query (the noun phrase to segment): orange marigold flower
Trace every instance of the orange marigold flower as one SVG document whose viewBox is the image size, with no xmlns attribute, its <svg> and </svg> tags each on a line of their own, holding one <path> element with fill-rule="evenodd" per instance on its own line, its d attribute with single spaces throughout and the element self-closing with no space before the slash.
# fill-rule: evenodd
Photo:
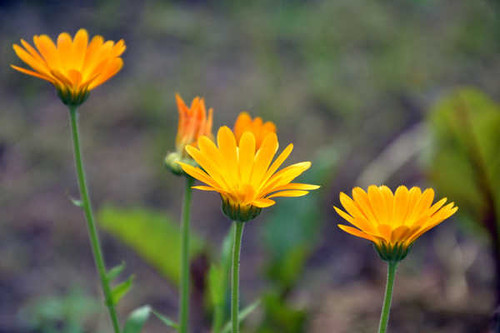
<svg viewBox="0 0 500 333">
<path fill-rule="evenodd" d="M 206 136 L 213 138 L 212 132 L 213 112 L 213 108 L 210 108 L 207 115 L 204 99 L 199 97 L 195 97 L 192 102 L 190 107 L 187 107 L 182 98 L 176 93 L 176 99 L 179 115 L 178 129 L 176 141 L 176 148 L 178 153 L 185 155 L 185 147 L 188 145 L 197 145 L 198 138 L 202 136 Z"/>
<path fill-rule="evenodd" d="M 352 235 L 372 241 L 383 260 L 390 261 L 398 261 L 403 259 L 412 245 L 422 234 L 436 226 L 454 214 L 458 209 L 453 202 L 443 206 L 448 199 L 445 198 L 432 205 L 434 198 L 434 190 L 429 188 L 423 192 L 417 187 L 413 187 L 409 190 L 404 186 L 399 186 L 394 194 L 387 186 L 379 186 L 371 185 L 366 192 L 358 186 L 352 190 L 352 199 L 344 193 L 340 193 L 340 201 L 346 212 L 334 206 L 338 214 L 354 226 L 338 225 L 339 228 Z"/>
<path fill-rule="evenodd" d="M 259 148 L 267 135 L 271 133 L 276 133 L 276 127 L 274 123 L 270 121 L 264 123 L 261 117 L 257 117 L 252 120 L 251 116 L 246 112 L 241 112 L 238 117 L 235 123 L 234 128 L 234 133 L 238 142 L 239 142 L 244 132 L 249 131 L 253 133 L 255 137 L 256 141 L 256 147 Z"/>
<path fill-rule="evenodd" d="M 122 69 L 123 61 L 120 56 L 127 49 L 123 40 L 116 42 L 111 41 L 104 41 L 103 37 L 98 35 L 93 37 L 89 44 L 89 35 L 85 29 L 80 29 L 73 38 L 66 32 L 59 34 L 56 45 L 48 35 L 37 35 L 33 36 L 34 47 L 21 38 L 21 46 L 14 44 L 13 49 L 19 58 L 32 68 L 31 70 L 13 65 L 11 67 L 23 73 L 37 77 L 50 82 L 55 86 L 62 101 L 68 105 L 78 105 L 84 102 L 91 90 L 105 82 Z"/>
<path fill-rule="evenodd" d="M 217 146 L 207 135 L 199 138 L 198 147 L 190 146 L 186 147 L 187 152 L 198 164 L 201 168 L 180 162 L 184 171 L 191 176 L 203 182 L 207 185 L 193 187 L 205 191 L 215 191 L 221 195 L 223 203 L 223 210 L 232 220 L 243 222 L 253 219 L 260 213 L 261 209 L 275 204 L 274 197 L 297 197 L 306 195 L 308 191 L 316 189 L 320 186 L 310 184 L 292 183 L 292 181 L 311 166 L 311 162 L 303 162 L 294 164 L 277 171 L 292 151 L 293 145 L 288 145 L 280 155 L 272 162 L 278 149 L 278 140 L 275 132 L 267 135 L 258 149 L 255 135 L 250 131 L 244 132 L 238 143 L 234 134 L 228 127 L 224 126 L 219 129 L 217 136 Z"/>
</svg>

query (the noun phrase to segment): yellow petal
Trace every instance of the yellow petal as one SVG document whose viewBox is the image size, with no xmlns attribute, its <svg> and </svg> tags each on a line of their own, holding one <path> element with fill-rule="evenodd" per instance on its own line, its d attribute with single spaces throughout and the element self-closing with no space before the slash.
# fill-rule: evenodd
<svg viewBox="0 0 500 333">
<path fill-rule="evenodd" d="M 259 198 L 261 199 L 254 200 L 252 203 L 252 205 L 260 208 L 266 208 L 271 206 L 275 204 L 275 201 L 265 198 Z"/>
<path fill-rule="evenodd" d="M 280 187 L 275 188 L 276 191 L 283 190 L 307 190 L 307 191 L 311 190 L 315 190 L 320 188 L 320 186 L 318 185 L 307 184 L 297 183 L 289 183 Z"/>
<path fill-rule="evenodd" d="M 393 218 L 396 220 L 401 221 L 401 224 L 405 224 L 406 218 L 408 212 L 409 196 L 409 192 L 406 186 L 399 186 L 396 191 L 394 197 L 394 213 Z"/>
<path fill-rule="evenodd" d="M 374 213 L 377 220 L 380 224 L 385 224 L 389 223 L 388 216 L 384 199 L 378 187 L 374 185 L 368 187 L 368 197 L 370 202 L 370 206 L 372 207 Z"/>
<path fill-rule="evenodd" d="M 224 176 L 225 170 L 224 168 L 220 168 L 210 157 L 210 155 L 205 155 L 199 150 L 192 146 L 186 146 L 185 148 L 187 153 L 196 161 L 205 172 L 219 184 L 227 187 L 228 185 L 226 181 Z"/>
<path fill-rule="evenodd" d="M 55 84 L 55 82 L 53 78 L 48 76 L 46 76 L 36 72 L 22 68 L 17 66 L 11 65 L 12 68 L 19 71 L 20 72 L 36 77 L 37 77 Z"/>
<path fill-rule="evenodd" d="M 238 152 L 239 164 L 241 175 L 241 181 L 244 183 L 249 183 L 251 174 L 253 168 L 253 164 L 255 155 L 255 147 L 256 143 L 254 134 L 250 132 L 246 132 L 241 136 Z"/>
<path fill-rule="evenodd" d="M 334 207 L 334 208 L 338 214 L 349 222 L 357 228 L 365 232 L 373 234 L 373 233 L 377 233 L 375 227 L 367 220 L 361 215 L 353 216 L 349 215 L 336 207 Z"/>
<path fill-rule="evenodd" d="M 406 226 L 401 226 L 392 231 L 391 235 L 390 240 L 392 244 L 405 242 L 404 241 L 406 240 L 410 233 L 410 228 Z"/>
<path fill-rule="evenodd" d="M 204 191 L 208 191 L 221 192 L 221 189 L 215 188 L 209 186 L 205 186 L 199 185 L 197 186 L 192 186 L 193 189 L 203 190 Z"/>
<path fill-rule="evenodd" d="M 73 59 L 73 63 L 74 69 L 81 71 L 83 66 L 86 54 L 88 43 L 88 32 L 84 29 L 79 29 L 75 36 L 72 47 Z"/>
<path fill-rule="evenodd" d="M 289 144 L 271 165 L 265 174 L 264 179 L 263 177 L 263 182 L 268 181 L 266 180 L 270 178 L 289 156 L 293 149 L 293 144 Z"/>
<path fill-rule="evenodd" d="M 39 36 L 34 36 L 34 42 L 36 47 L 43 58 L 47 63 L 50 68 L 61 68 L 60 61 L 56 46 L 53 42 L 49 37 L 45 35 Z"/>
<path fill-rule="evenodd" d="M 59 35 L 57 39 L 57 51 L 60 63 L 61 63 L 61 70 L 66 71 L 74 68 L 73 61 L 72 42 L 72 38 L 68 33 L 64 32 Z"/>
<path fill-rule="evenodd" d="M 89 86 L 89 90 L 91 90 L 96 87 L 102 84 L 108 80 L 119 72 L 123 66 L 123 60 L 120 58 L 115 58 L 110 61 L 110 62 L 108 66 L 102 72 Z"/>
<path fill-rule="evenodd" d="M 363 215 L 358 207 L 355 203 L 349 196 L 342 192 L 339 194 L 340 201 L 342 205 L 350 215 L 356 218 L 358 216 L 363 216 Z"/>
<path fill-rule="evenodd" d="M 261 145 L 260 149 L 257 152 L 255 158 L 253 171 L 251 177 L 250 183 L 254 184 L 261 183 L 270 164 L 279 146 L 276 134 L 271 132 L 265 139 Z"/>
<path fill-rule="evenodd" d="M 284 191 L 276 192 L 268 196 L 267 197 L 267 198 L 280 197 L 298 197 L 306 195 L 310 192 L 307 191 L 291 190 L 287 191 Z"/>
<path fill-rule="evenodd" d="M 368 220 L 376 222 L 377 220 L 374 213 L 372 208 L 370 202 L 368 195 L 364 190 L 359 187 L 355 187 L 352 191 L 352 196 L 355 203 L 357 207 L 363 216 Z"/>
<path fill-rule="evenodd" d="M 376 242 L 376 238 L 357 229 L 349 226 L 338 224 L 337 226 L 342 230 L 348 233 L 357 237 L 363 238 L 369 240 L 373 242 Z"/>
<path fill-rule="evenodd" d="M 16 44 L 15 45 L 14 43 L 13 48 L 17 56 L 34 70 L 38 72 L 43 75 L 49 76 L 49 72 L 46 69 L 46 67 L 43 60 L 41 61 L 38 60 L 31 55 L 25 50 Z"/>
<path fill-rule="evenodd" d="M 223 126 L 218 130 L 217 139 L 217 143 L 220 151 L 225 160 L 226 166 L 226 171 L 229 178 L 234 180 L 238 179 L 237 153 L 237 149 L 236 140 L 232 132 L 227 126 Z"/>
<path fill-rule="evenodd" d="M 307 162 L 302 162 L 291 165 L 281 170 L 270 178 L 261 189 L 259 192 L 265 195 L 271 192 L 275 191 L 275 189 L 285 185 L 289 183 L 305 171 L 310 168 L 311 162 L 305 161 Z"/>
<path fill-rule="evenodd" d="M 221 186 L 216 182 L 207 174 L 200 169 L 192 166 L 188 164 L 180 162 L 177 164 L 181 165 L 182 169 L 188 174 L 194 178 L 199 180 L 214 188 L 221 188 Z"/>
</svg>

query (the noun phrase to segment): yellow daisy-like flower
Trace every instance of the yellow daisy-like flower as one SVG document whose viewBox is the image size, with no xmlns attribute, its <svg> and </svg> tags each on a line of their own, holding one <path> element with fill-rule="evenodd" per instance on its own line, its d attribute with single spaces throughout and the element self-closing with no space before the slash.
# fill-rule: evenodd
<svg viewBox="0 0 500 333">
<path fill-rule="evenodd" d="M 178 129 L 176 141 L 176 148 L 178 153 L 185 154 L 185 147 L 188 145 L 197 145 L 198 138 L 202 136 L 206 136 L 213 138 L 212 132 L 213 112 L 213 108 L 210 108 L 207 115 L 204 99 L 199 97 L 195 97 L 192 102 L 190 107 L 187 107 L 182 98 L 176 93 L 176 99 L 179 115 Z"/>
<path fill-rule="evenodd" d="M 48 35 L 37 35 L 33 36 L 34 47 L 21 38 L 21 46 L 14 44 L 13 49 L 19 58 L 32 68 L 31 70 L 13 65 L 11 67 L 21 72 L 50 82 L 55 86 L 62 101 L 68 105 L 78 105 L 84 102 L 90 91 L 108 80 L 121 70 L 124 62 L 120 57 L 126 48 L 124 41 L 120 40 L 116 43 L 112 41 L 104 41 L 103 37 L 98 35 L 93 37 L 89 44 L 89 35 L 85 29 L 80 29 L 73 38 L 66 32 L 62 33 L 58 36 L 56 45 Z"/>
<path fill-rule="evenodd" d="M 259 148 L 267 135 L 271 133 L 276 133 L 276 127 L 274 123 L 269 121 L 265 122 L 259 117 L 252 119 L 250 115 L 246 112 L 241 112 L 238 117 L 235 123 L 234 128 L 234 133 L 238 142 L 239 142 L 244 132 L 249 131 L 253 133 L 255 137 L 256 141 L 256 145 L 257 149 Z"/>
<path fill-rule="evenodd" d="M 409 190 L 404 186 L 399 186 L 394 194 L 387 186 L 379 186 L 371 185 L 366 192 L 358 186 L 352 190 L 352 199 L 344 193 L 340 193 L 340 201 L 346 212 L 334 206 L 338 214 L 354 226 L 338 225 L 339 228 L 352 235 L 372 241 L 383 260 L 390 261 L 398 261 L 403 259 L 407 254 L 410 247 L 422 234 L 436 226 L 454 214 L 458 209 L 453 202 L 443 206 L 448 199 L 444 198 L 433 204 L 435 190 L 428 188 L 423 193 L 419 187 L 413 187 Z"/>
<path fill-rule="evenodd" d="M 186 173 L 206 184 L 206 186 L 195 186 L 194 188 L 206 191 L 214 191 L 220 193 L 223 203 L 223 210 L 232 220 L 243 222 L 253 219 L 260 213 L 261 209 L 275 204 L 274 197 L 298 197 L 306 195 L 308 191 L 316 189 L 320 186 L 310 184 L 292 183 L 295 178 L 311 167 L 311 162 L 303 162 L 294 164 L 277 171 L 290 154 L 293 148 L 292 144 L 288 145 L 280 155 L 273 161 L 275 155 L 278 149 L 278 140 L 275 133 L 268 134 L 258 149 L 256 145 L 256 137 L 251 131 L 244 132 L 238 143 L 234 134 L 228 127 L 224 126 L 219 129 L 217 136 L 217 145 L 205 135 L 198 139 L 198 148 L 191 146 L 185 147 L 188 153 L 198 164 L 201 168 L 184 163 L 180 163 Z"/>
</svg>

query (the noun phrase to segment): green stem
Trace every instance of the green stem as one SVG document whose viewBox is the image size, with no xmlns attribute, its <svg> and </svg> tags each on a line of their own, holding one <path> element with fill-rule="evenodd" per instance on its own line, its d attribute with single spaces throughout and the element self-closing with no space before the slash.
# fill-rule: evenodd
<svg viewBox="0 0 500 333">
<path fill-rule="evenodd" d="M 105 299 L 105 303 L 108 307 L 109 313 L 115 333 L 120 333 L 119 324 L 111 293 L 111 289 L 107 278 L 105 265 L 93 216 L 86 180 L 81 153 L 80 144 L 78 124 L 78 111 L 76 106 L 69 107 L 70 115 L 75 162 L 79 188 L 80 190 L 82 207 L 84 211 L 86 219 L 92 251 L 100 279 Z"/>
<path fill-rule="evenodd" d="M 388 262 L 388 269 L 386 287 L 385 296 L 382 310 L 381 315 L 378 333 L 385 333 L 387 330 L 388 323 L 390 310 L 391 306 L 392 296 L 396 271 L 398 262 L 394 261 L 390 261 L 392 262 Z"/>
<path fill-rule="evenodd" d="M 190 210 L 192 187 L 194 179 L 188 175 L 186 175 L 185 190 L 183 205 L 181 231 L 181 269 L 180 286 L 179 321 L 179 333 L 188 333 L 189 300 L 190 274 L 189 249 L 190 221 Z"/>
<path fill-rule="evenodd" d="M 234 232 L 233 254 L 232 263 L 232 272 L 231 295 L 231 311 L 232 333 L 239 333 L 239 322 L 238 318 L 239 310 L 239 273 L 240 259 L 241 243 L 244 225 L 244 223 L 235 221 L 232 223 L 235 225 Z"/>
</svg>

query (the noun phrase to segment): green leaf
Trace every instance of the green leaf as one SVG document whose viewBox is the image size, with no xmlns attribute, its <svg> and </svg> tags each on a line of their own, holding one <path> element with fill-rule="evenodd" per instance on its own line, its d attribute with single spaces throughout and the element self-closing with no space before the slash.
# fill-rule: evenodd
<svg viewBox="0 0 500 333">
<path fill-rule="evenodd" d="M 428 121 L 434 137 L 433 149 L 429 159 L 429 175 L 439 192 L 445 194 L 451 201 L 455 201 L 460 210 L 460 215 L 468 217 L 462 221 L 474 221 L 476 230 L 481 225 L 492 211 L 500 212 L 500 156 L 498 148 L 500 141 L 500 106 L 483 93 L 475 89 L 463 88 L 452 92 L 441 99 L 433 108 Z"/>
<path fill-rule="evenodd" d="M 250 315 L 253 311 L 257 309 L 261 302 L 260 300 L 257 300 L 239 312 L 238 317 L 238 322 L 240 323 Z M 221 332 L 222 333 L 227 333 L 231 332 L 231 322 L 228 322 L 224 327 Z"/>
<path fill-rule="evenodd" d="M 112 298 L 113 304 L 117 304 L 122 297 L 126 295 L 130 289 L 132 285 L 134 279 L 134 275 L 133 275 L 128 278 L 128 279 L 121 283 L 115 286 L 112 290 Z"/>
<path fill-rule="evenodd" d="M 102 228 L 116 237 L 135 251 L 147 262 L 160 272 L 164 276 L 176 284 L 179 284 L 180 272 L 180 228 L 178 223 L 172 219 L 168 217 L 165 213 L 145 208 L 121 208 L 110 206 L 105 206 L 98 212 L 98 220 Z M 203 242 L 195 234 L 191 233 L 190 244 L 190 256 L 192 257 L 200 253 L 204 246 Z"/>
<path fill-rule="evenodd" d="M 114 267 L 107 272 L 106 276 L 108 280 L 110 282 L 114 280 L 123 272 L 126 267 L 126 264 L 123 260 L 121 264 Z"/>
<path fill-rule="evenodd" d="M 140 333 L 145 323 L 148 319 L 150 315 L 151 311 L 151 306 L 145 305 L 133 311 L 130 315 L 125 324 L 124 328 L 123 333 Z"/>
<path fill-rule="evenodd" d="M 179 329 L 179 328 L 178 324 L 169 318 L 161 314 L 154 310 L 152 310 L 152 312 L 159 320 L 163 322 L 166 326 L 171 327 L 177 330 Z"/>
</svg>

